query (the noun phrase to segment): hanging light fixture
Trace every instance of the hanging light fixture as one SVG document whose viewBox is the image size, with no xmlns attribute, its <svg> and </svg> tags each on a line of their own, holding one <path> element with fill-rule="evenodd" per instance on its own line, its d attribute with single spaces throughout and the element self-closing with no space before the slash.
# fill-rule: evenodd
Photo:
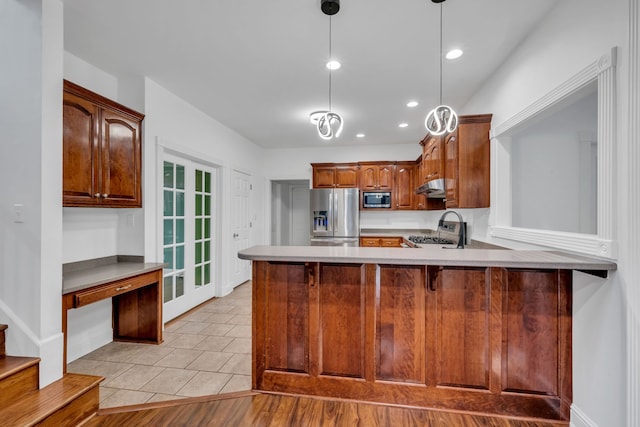
<svg viewBox="0 0 640 427">
<path fill-rule="evenodd" d="M 332 88 L 332 70 L 340 68 L 334 64 L 330 66 L 327 64 L 329 71 L 329 110 L 325 110 L 315 111 L 310 114 L 310 119 L 311 123 L 316 125 L 319 136 L 325 140 L 330 140 L 335 137 L 338 138 L 343 128 L 343 120 L 341 116 L 332 110 L 331 94 Z M 337 13 L 340 8 L 339 0 L 321 0 L 321 8 L 322 12 L 329 16 L 329 55 L 330 63 L 334 62 L 332 56 L 332 33 L 331 16 Z"/>
<path fill-rule="evenodd" d="M 439 101 L 439 105 L 430 111 L 425 118 L 425 128 L 433 135 L 442 135 L 446 133 L 452 132 L 458 127 L 458 116 L 452 108 L 446 105 L 442 104 L 442 80 L 443 76 L 442 69 L 442 56 L 443 58 L 442 41 L 443 24 L 442 13 L 442 3 L 446 0 L 432 0 L 433 3 L 440 3 L 440 50 L 439 54 L 440 68 Z"/>
</svg>

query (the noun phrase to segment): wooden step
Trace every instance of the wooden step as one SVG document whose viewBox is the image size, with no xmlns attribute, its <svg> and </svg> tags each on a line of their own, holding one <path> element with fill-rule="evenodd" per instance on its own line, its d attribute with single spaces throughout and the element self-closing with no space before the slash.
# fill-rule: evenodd
<svg viewBox="0 0 640 427">
<path fill-rule="evenodd" d="M 39 386 L 39 358 L 25 357 L 4 356 L 0 358 L 0 408 L 7 406 L 18 400 L 20 400 L 24 394 L 37 390 Z"/>
<path fill-rule="evenodd" d="M 17 401 L 6 407 L 0 406 L 0 423 L 4 426 L 77 426 L 92 416 L 97 412 L 99 404 L 99 385 L 103 378 L 95 376 L 67 373 L 59 380 L 39 390 L 31 391 L 25 394 Z"/>
<path fill-rule="evenodd" d="M 0 357 L 1 357 L 6 355 L 5 340 L 5 330 L 6 330 L 8 326 L 4 324 L 0 324 Z"/>
</svg>

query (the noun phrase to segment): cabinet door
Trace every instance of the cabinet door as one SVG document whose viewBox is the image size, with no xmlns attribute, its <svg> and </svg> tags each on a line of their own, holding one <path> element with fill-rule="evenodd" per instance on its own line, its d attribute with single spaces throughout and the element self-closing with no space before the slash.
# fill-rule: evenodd
<svg viewBox="0 0 640 427">
<path fill-rule="evenodd" d="M 427 322 L 428 328 L 427 353 L 431 361 L 428 365 L 428 385 L 481 390 L 490 390 L 491 368 L 491 277 L 488 268 L 452 267 L 428 267 L 428 295 Z"/>
<path fill-rule="evenodd" d="M 313 354 L 319 367 L 318 375 L 357 378 L 364 378 L 365 340 L 365 266 L 361 264 L 322 264 L 320 267 L 317 291 L 317 301 L 319 301 L 319 328 L 313 336 L 321 340 L 318 344 L 319 354 Z"/>
<path fill-rule="evenodd" d="M 337 166 L 335 169 L 335 186 L 341 188 L 358 188 L 358 166 Z"/>
<path fill-rule="evenodd" d="M 413 199 L 414 201 L 415 187 L 414 176 L 416 172 L 416 166 L 413 164 L 397 164 L 396 169 L 395 189 L 393 195 L 395 203 L 394 209 L 401 210 L 409 210 L 414 208 Z"/>
<path fill-rule="evenodd" d="M 502 361 L 502 391 L 513 393 L 553 396 L 560 396 L 570 403 L 571 399 L 571 289 L 571 272 L 552 270 L 527 270 L 509 269 L 507 275 L 507 281 L 503 298 L 504 323 L 504 349 Z M 565 408 L 568 414 L 569 405 Z"/>
<path fill-rule="evenodd" d="M 445 185 L 446 207 L 451 208 L 458 207 L 457 201 L 458 187 L 458 153 L 457 146 L 458 144 L 457 131 L 455 131 L 445 137 L 444 142 L 445 172 Z"/>
<path fill-rule="evenodd" d="M 257 319 L 254 323 L 260 333 L 254 338 L 256 347 L 259 351 L 256 355 L 256 362 L 260 370 L 270 370 L 296 372 L 309 372 L 309 285 L 309 277 L 315 266 L 302 263 L 290 263 L 260 262 L 255 264 L 254 274 L 259 275 L 261 286 L 254 300 L 254 315 Z"/>
<path fill-rule="evenodd" d="M 313 188 L 333 188 L 335 183 L 335 175 L 336 167 L 313 167 Z"/>
<path fill-rule="evenodd" d="M 102 202 L 105 206 L 110 204 L 121 206 L 141 207 L 141 134 L 140 123 L 111 110 L 104 110 L 102 119 L 103 133 L 101 152 Z"/>
<path fill-rule="evenodd" d="M 443 176 L 443 158 L 441 146 L 442 140 L 439 138 L 434 137 L 429 142 L 425 149 L 423 161 L 425 162 L 425 173 L 426 171 L 425 182 L 444 177 Z"/>
<path fill-rule="evenodd" d="M 381 190 L 387 190 L 391 191 L 393 187 L 393 183 L 394 165 L 390 164 L 386 165 L 378 165 L 377 181 L 378 189 Z"/>
<path fill-rule="evenodd" d="M 490 143 L 489 139 L 490 121 L 490 116 L 481 116 L 482 121 L 467 123 L 461 123 L 457 131 L 459 140 L 457 149 L 458 163 L 458 183 L 457 207 L 462 208 L 477 208 L 490 206 Z"/>
<path fill-rule="evenodd" d="M 393 188 L 393 174 L 395 169 L 393 164 L 361 164 L 360 175 L 360 189 L 371 191 L 384 190 L 391 191 Z"/>
<path fill-rule="evenodd" d="M 378 290 L 378 314 L 376 318 L 376 378 L 385 381 L 425 384 L 426 379 L 425 370 L 426 363 L 425 344 L 425 266 L 405 266 L 379 265 L 376 286 Z"/>
<path fill-rule="evenodd" d="M 78 96 L 65 92 L 63 98 L 63 206 L 94 205 L 100 203 L 100 196 L 98 187 L 99 179 L 99 109 L 92 103 Z"/>
<path fill-rule="evenodd" d="M 360 175 L 360 190 L 376 190 L 378 183 L 377 177 L 378 173 L 378 168 L 374 165 L 365 165 L 361 166 Z"/>
</svg>

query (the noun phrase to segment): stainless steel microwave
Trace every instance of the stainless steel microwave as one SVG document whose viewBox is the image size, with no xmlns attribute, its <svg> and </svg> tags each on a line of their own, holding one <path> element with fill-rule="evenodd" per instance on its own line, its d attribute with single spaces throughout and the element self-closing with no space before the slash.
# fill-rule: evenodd
<svg viewBox="0 0 640 427">
<path fill-rule="evenodd" d="M 363 194 L 363 208 L 391 208 L 391 192 L 368 192 L 364 191 Z"/>
</svg>

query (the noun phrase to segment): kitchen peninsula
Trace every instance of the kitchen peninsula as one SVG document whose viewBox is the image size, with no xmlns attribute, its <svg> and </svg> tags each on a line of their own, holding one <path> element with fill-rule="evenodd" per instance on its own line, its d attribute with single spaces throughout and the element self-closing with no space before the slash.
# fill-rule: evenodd
<svg viewBox="0 0 640 427">
<path fill-rule="evenodd" d="M 616 263 L 551 251 L 522 251 L 499 249 L 445 249 L 438 245 L 419 248 L 256 246 L 238 252 L 239 258 L 253 261 L 253 348 L 252 387 L 257 390 L 333 397 L 403 405 L 568 421 L 572 399 L 572 269 L 604 277 L 616 267 Z"/>
</svg>

